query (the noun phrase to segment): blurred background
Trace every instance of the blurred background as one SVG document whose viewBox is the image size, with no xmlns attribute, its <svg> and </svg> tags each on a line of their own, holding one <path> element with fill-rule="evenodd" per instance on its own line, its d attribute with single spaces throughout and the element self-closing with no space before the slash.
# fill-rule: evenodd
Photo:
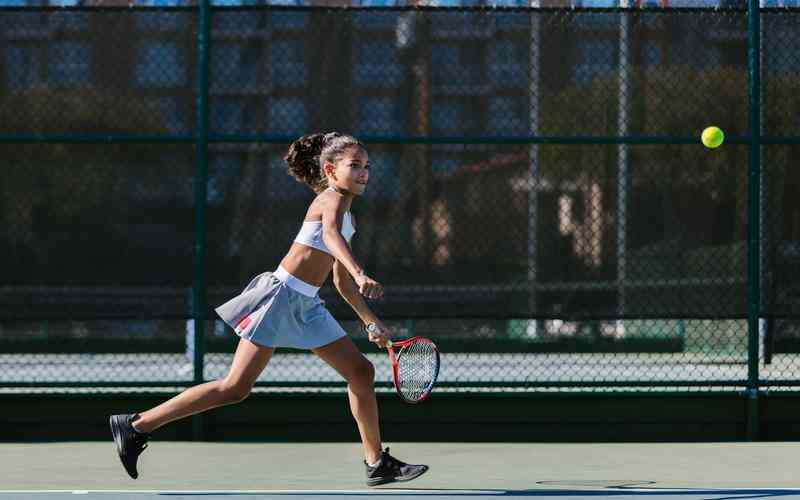
<svg viewBox="0 0 800 500">
<path fill-rule="evenodd" d="M 408 409 L 394 401 L 386 356 L 364 340 L 353 313 L 329 284 L 320 294 L 377 368 L 376 384 L 392 421 L 457 424 L 460 432 L 515 416 L 514 439 L 547 439 L 554 428 L 562 439 L 583 439 L 612 421 L 630 430 L 615 438 L 793 438 L 800 345 L 800 203 L 797 198 L 800 90 L 796 2 L 668 1 L 343 2 L 3 1 L 0 5 L 0 194 L 0 401 L 15 408 L 0 439 L 27 437 L 43 419 L 36 406 L 51 404 L 52 438 L 60 425 L 108 414 L 115 405 L 147 406 L 190 385 L 225 376 L 238 338 L 216 318 L 212 309 L 240 291 L 255 274 L 275 269 L 295 235 L 313 193 L 289 176 L 281 159 L 291 141 L 306 133 L 334 130 L 354 134 L 367 144 L 372 166 L 368 191 L 352 208 L 359 224 L 352 248 L 367 270 L 386 286 L 386 297 L 370 305 L 401 337 L 424 334 L 440 345 L 443 365 L 433 400 L 426 406 Z M 225 422 L 258 423 L 260 404 L 288 400 L 342 408 L 308 425 L 343 420 L 317 438 L 334 438 L 349 425 L 340 377 L 310 353 L 281 349 L 259 380 L 253 402 L 195 419 L 175 436 L 218 439 Z M 721 126 L 728 140 L 719 150 L 704 149 L 698 135 L 708 125 Z M 488 397 L 496 411 L 470 420 L 463 415 Z M 85 437 L 102 436 L 104 422 L 90 420 Z M 276 438 L 240 428 L 239 438 Z M 581 429 L 568 422 L 578 411 Z"/>
</svg>

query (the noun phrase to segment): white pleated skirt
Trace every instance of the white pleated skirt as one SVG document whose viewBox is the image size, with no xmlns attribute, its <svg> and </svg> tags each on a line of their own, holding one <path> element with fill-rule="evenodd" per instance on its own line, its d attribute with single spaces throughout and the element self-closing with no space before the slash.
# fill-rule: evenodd
<svg viewBox="0 0 800 500">
<path fill-rule="evenodd" d="M 239 336 L 264 347 L 289 347 L 303 349 L 311 349 L 323 346 L 335 341 L 346 335 L 342 327 L 331 315 L 318 295 L 318 288 L 299 280 L 280 267 L 274 272 L 265 272 L 255 277 L 240 294 L 215 309 L 220 318 L 232 328 Z"/>
</svg>

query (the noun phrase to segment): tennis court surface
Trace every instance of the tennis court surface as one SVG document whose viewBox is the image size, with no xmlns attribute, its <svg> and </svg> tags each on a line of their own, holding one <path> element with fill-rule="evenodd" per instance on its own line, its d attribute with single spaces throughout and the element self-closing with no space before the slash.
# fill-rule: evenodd
<svg viewBox="0 0 800 500">
<path fill-rule="evenodd" d="M 612 498 L 621 500 L 650 497 L 687 500 L 786 497 L 800 497 L 800 474 L 796 473 L 800 443 L 615 443 L 611 444 L 465 443 L 386 443 L 400 459 L 432 466 L 427 474 L 411 483 L 388 485 L 370 489 L 365 486 L 360 443 L 229 443 L 152 441 L 139 460 L 140 479 L 130 480 L 120 465 L 112 441 L 104 442 L 0 444 L 0 499 L 89 498 L 93 499 L 186 498 L 262 498 L 301 499 L 376 497 L 438 499 L 467 497 Z"/>
</svg>

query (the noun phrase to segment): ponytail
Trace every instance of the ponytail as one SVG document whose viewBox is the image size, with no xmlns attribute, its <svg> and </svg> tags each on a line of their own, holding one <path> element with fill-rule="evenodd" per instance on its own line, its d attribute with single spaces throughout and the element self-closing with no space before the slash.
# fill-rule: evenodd
<svg viewBox="0 0 800 500">
<path fill-rule="evenodd" d="M 318 133 L 303 136 L 293 142 L 290 146 L 284 159 L 287 164 L 289 174 L 300 182 L 305 184 L 312 188 L 315 192 L 321 190 L 326 182 L 325 176 L 321 169 L 320 158 L 324 141 L 324 134 Z"/>
</svg>

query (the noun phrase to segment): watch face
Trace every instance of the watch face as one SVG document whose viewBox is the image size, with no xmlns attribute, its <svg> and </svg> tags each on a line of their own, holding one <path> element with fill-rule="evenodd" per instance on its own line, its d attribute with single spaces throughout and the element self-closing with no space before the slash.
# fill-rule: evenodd
<svg viewBox="0 0 800 500">
<path fill-rule="evenodd" d="M 375 333 L 377 330 L 377 325 L 374 323 L 370 323 L 366 326 L 366 330 L 371 333 Z"/>
</svg>

